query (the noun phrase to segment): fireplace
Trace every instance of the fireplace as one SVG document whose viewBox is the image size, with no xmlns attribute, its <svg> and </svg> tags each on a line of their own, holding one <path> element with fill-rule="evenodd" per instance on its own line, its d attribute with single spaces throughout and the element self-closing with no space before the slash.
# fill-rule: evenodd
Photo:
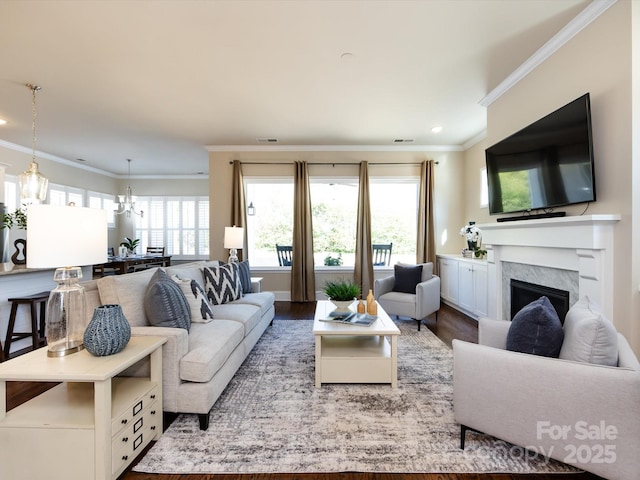
<svg viewBox="0 0 640 480">
<path fill-rule="evenodd" d="M 510 285 L 511 294 L 510 317 L 512 320 L 516 313 L 525 306 L 543 296 L 547 297 L 559 316 L 561 323 L 563 323 L 566 315 L 570 307 L 570 295 L 569 291 L 522 281 L 511 278 Z"/>
<path fill-rule="evenodd" d="M 604 314 L 610 318 L 614 317 L 614 300 L 616 296 L 614 272 L 614 228 L 620 220 L 620 215 L 599 214 L 535 220 L 492 223 L 481 225 L 484 247 L 487 251 L 488 275 L 488 317 L 507 320 L 511 318 L 509 278 L 515 278 L 570 291 L 570 304 L 585 296 L 601 306 Z"/>
</svg>

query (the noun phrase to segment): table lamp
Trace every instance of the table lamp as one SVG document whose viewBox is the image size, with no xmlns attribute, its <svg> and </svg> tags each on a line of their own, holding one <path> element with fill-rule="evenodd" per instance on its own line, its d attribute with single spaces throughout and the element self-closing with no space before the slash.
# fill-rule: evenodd
<svg viewBox="0 0 640 480">
<path fill-rule="evenodd" d="M 51 292 L 48 301 L 45 328 L 49 357 L 62 357 L 83 349 L 83 336 L 87 321 L 84 288 L 78 283 L 82 277 L 81 266 L 107 262 L 107 214 L 105 210 L 68 206 L 57 206 L 32 204 L 27 207 L 28 226 L 27 231 L 27 268 L 56 268 L 53 279 L 59 284 Z"/>
<path fill-rule="evenodd" d="M 244 240 L 244 227 L 238 227 L 234 226 L 232 227 L 225 227 L 224 244 L 224 248 L 230 249 L 229 255 L 228 262 L 238 262 L 237 249 L 243 248 Z"/>
</svg>

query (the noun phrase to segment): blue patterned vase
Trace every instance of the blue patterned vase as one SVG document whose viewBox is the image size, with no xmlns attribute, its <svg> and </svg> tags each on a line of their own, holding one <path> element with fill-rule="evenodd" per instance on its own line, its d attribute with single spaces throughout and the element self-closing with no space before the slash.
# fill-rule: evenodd
<svg viewBox="0 0 640 480">
<path fill-rule="evenodd" d="M 106 304 L 95 308 L 92 319 L 86 329 L 84 335 L 84 346 L 90 353 L 96 356 L 106 356 L 120 352 L 126 345 L 130 339 L 131 335 L 131 329 L 129 323 L 123 313 L 120 305 L 114 304 Z"/>
</svg>

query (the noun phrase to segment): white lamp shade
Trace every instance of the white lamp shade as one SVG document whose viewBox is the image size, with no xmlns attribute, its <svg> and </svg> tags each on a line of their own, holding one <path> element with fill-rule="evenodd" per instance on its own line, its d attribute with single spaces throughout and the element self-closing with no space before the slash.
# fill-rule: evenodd
<svg viewBox="0 0 640 480">
<path fill-rule="evenodd" d="M 27 207 L 27 268 L 52 268 L 89 265 L 107 262 L 107 246 L 108 242 L 107 221 L 107 214 L 106 210 L 69 206 L 57 206 L 32 204 Z"/>
<path fill-rule="evenodd" d="M 244 227 L 237 227 L 225 227 L 224 244 L 224 248 L 228 249 L 233 248 L 239 249 L 243 248 L 244 238 Z"/>
</svg>

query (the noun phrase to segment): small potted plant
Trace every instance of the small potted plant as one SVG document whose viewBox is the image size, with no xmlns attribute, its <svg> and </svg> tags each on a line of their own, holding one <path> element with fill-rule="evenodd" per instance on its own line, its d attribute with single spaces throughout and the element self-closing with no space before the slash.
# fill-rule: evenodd
<svg viewBox="0 0 640 480">
<path fill-rule="evenodd" d="M 346 311 L 353 302 L 360 294 L 360 287 L 351 281 L 343 280 L 338 280 L 334 281 L 329 281 L 325 283 L 323 291 L 329 298 L 332 303 L 335 304 L 338 310 Z"/>
<path fill-rule="evenodd" d="M 124 237 L 124 241 L 120 243 L 120 246 L 124 246 L 127 250 L 127 254 L 129 255 L 133 255 L 135 250 L 138 246 L 140 242 L 140 239 L 132 239 L 128 237 Z"/>
</svg>

